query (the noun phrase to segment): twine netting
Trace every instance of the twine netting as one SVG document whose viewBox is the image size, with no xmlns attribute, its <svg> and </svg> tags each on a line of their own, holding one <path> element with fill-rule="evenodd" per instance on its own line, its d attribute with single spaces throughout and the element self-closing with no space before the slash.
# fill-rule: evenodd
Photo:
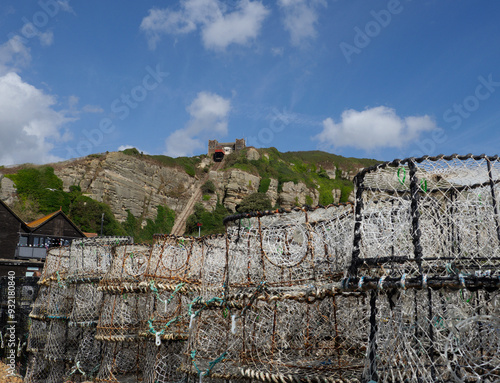
<svg viewBox="0 0 500 383">
<path fill-rule="evenodd" d="M 125 294 L 105 294 L 99 321 L 97 325 L 96 339 L 106 341 L 116 341 L 120 342 L 134 340 L 138 335 L 142 322 L 147 321 L 147 315 L 150 309 L 147 296 L 143 294 Z"/>
<path fill-rule="evenodd" d="M 48 325 L 46 321 L 37 319 L 31 319 L 31 323 L 30 330 L 27 343 L 27 351 L 34 353 L 40 352 L 44 350 L 47 338 Z"/>
<path fill-rule="evenodd" d="M 272 214 L 254 217 L 249 213 L 226 218 L 226 222 L 234 222 L 228 229 L 227 235 L 229 243 L 230 262 L 228 283 L 232 285 L 258 283 L 263 280 L 279 284 L 302 283 L 306 280 L 316 281 L 338 279 L 344 272 L 348 254 L 352 245 L 353 209 L 351 204 L 332 206 L 326 208 L 293 210 L 287 213 L 283 211 Z"/>
<path fill-rule="evenodd" d="M 482 291 L 473 291 L 460 290 L 444 292 L 427 289 L 407 291 L 393 291 L 378 295 L 377 318 L 378 327 L 377 336 L 377 358 L 372 361 L 376 364 L 379 381 L 385 382 L 396 381 L 418 381 L 422 382 L 453 381 L 465 382 L 474 381 L 498 381 L 500 377 L 499 340 L 498 293 L 492 294 Z M 365 372 L 371 371 L 369 364 Z M 496 314 L 480 314 L 496 312 Z"/>
<path fill-rule="evenodd" d="M 382 266 L 385 274 L 393 276 L 429 274 L 446 276 L 451 273 L 474 274 L 490 273 L 499 266 L 500 228 L 498 218 L 498 184 L 500 180 L 500 162 L 498 157 L 471 156 L 456 156 L 398 160 L 364 170 L 356 176 L 357 196 L 354 248 L 350 270 L 351 274 L 356 274 L 359 268 L 373 268 L 377 274 Z"/>
<path fill-rule="evenodd" d="M 29 357 L 28 362 L 26 374 L 24 378 L 24 383 L 34 383 L 45 382 L 50 372 L 50 365 L 47 359 L 44 358 L 42 352 L 32 352 Z"/>
<path fill-rule="evenodd" d="M 79 283 L 74 288 L 74 296 L 72 310 L 69 316 L 69 326 L 80 326 L 84 327 L 96 325 L 99 318 L 103 296 L 103 292 L 98 290 L 96 283 Z"/>
<path fill-rule="evenodd" d="M 128 341 L 124 342 L 105 342 L 100 369 L 95 380 L 97 382 L 114 382 L 130 381 L 137 382 L 142 381 L 142 375 L 146 358 L 145 346 L 143 342 L 135 341 Z"/>
<path fill-rule="evenodd" d="M 500 160 L 495 156 L 455 156 L 397 160 L 364 170 L 356 176 L 356 203 L 241 214 L 225 218 L 226 234 L 198 238 L 156 235 L 154 245 L 132 245 L 128 239 L 77 242 L 68 247 L 49 251 L 39 294 L 30 315 L 33 321 L 27 347 L 32 353 L 25 381 L 58 381 L 140 382 L 155 383 L 188 381 L 289 383 L 384 382 L 496 382 L 500 380 L 500 267 L 500 230 L 497 203 L 500 180 Z"/>
</svg>

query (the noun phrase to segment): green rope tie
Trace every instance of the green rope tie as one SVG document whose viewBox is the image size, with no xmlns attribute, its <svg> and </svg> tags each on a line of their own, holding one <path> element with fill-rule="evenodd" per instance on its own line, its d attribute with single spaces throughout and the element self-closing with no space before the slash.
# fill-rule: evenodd
<svg viewBox="0 0 500 383">
<path fill-rule="evenodd" d="M 56 271 L 57 281 L 58 284 L 60 288 L 64 288 L 65 287 L 62 282 L 61 279 L 59 272 L 60 271 Z"/>
<path fill-rule="evenodd" d="M 193 364 L 201 380 L 202 375 L 203 376 L 209 376 L 209 375 L 211 371 L 215 366 L 226 358 L 227 352 L 228 351 L 226 351 L 217 358 L 209 363 L 209 365 L 207 369 L 203 372 L 199 369 L 195 361 L 196 354 L 196 350 L 192 350 L 190 354 Z"/>
<path fill-rule="evenodd" d="M 160 331 L 155 330 L 155 329 L 152 322 L 155 320 L 154 318 L 149 320 L 148 321 L 149 328 L 149 332 L 155 336 L 156 340 L 156 345 L 160 347 L 161 341 L 161 337 L 165 332 L 166 329 L 172 324 L 180 320 L 183 317 L 180 315 L 172 319 L 168 322 L 165 325 Z"/>
<path fill-rule="evenodd" d="M 427 192 L 428 188 L 427 187 L 427 181 L 426 179 L 422 179 L 421 181 L 420 179 L 420 185 L 421 189 L 424 193 Z"/>
<path fill-rule="evenodd" d="M 206 302 L 202 302 L 202 297 L 196 297 L 189 305 L 188 310 L 188 314 L 191 316 L 197 317 L 200 313 L 212 303 L 215 302 L 222 303 L 225 301 L 221 298 L 217 297 L 212 298 Z M 200 302 L 204 305 L 197 311 L 193 314 L 192 309 L 193 305 Z"/>
<path fill-rule="evenodd" d="M 403 185 L 404 185 L 406 177 L 406 169 L 407 168 L 402 167 L 398 168 L 397 175 L 398 180 L 402 186 Z M 400 174 L 401 170 L 403 171 L 403 176 L 401 180 Z"/>
<path fill-rule="evenodd" d="M 159 292 L 156 286 L 155 285 L 155 281 L 152 279 L 150 282 L 149 286 L 151 290 L 155 293 L 157 299 L 165 305 L 165 311 L 167 310 L 167 306 L 172 300 L 175 296 L 182 288 L 185 284 L 184 282 L 181 283 L 177 285 L 172 293 L 168 299 L 166 300 L 161 299 Z"/>
<path fill-rule="evenodd" d="M 77 361 L 75 365 L 76 366 L 73 366 L 69 375 L 71 376 L 72 375 L 78 371 L 80 373 L 81 373 L 85 378 L 86 374 L 81 368 L 80 365 L 80 361 Z"/>
</svg>

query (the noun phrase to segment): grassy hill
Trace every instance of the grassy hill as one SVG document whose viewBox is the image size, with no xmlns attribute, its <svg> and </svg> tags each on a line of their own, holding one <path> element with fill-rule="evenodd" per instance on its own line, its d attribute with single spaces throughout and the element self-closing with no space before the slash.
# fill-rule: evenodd
<svg viewBox="0 0 500 383">
<path fill-rule="evenodd" d="M 175 219 L 175 212 L 168 206 L 156 206 L 157 214 L 155 219 L 143 219 L 133 216 L 129 210 L 126 220 L 122 222 L 117 221 L 109 205 L 94 200 L 83 193 L 78 185 L 73 185 L 67 190 L 63 190 L 63 183 L 54 172 L 54 168 L 50 166 L 21 165 L 13 168 L 0 168 L 0 173 L 14 182 L 17 189 L 18 199 L 12 207 L 15 212 L 26 221 L 31 221 L 61 208 L 84 232 L 99 232 L 101 216 L 104 212 L 104 235 L 132 235 L 138 243 L 151 241 L 153 233 L 170 233 Z M 374 165 L 379 161 L 369 159 L 347 158 L 333 154 L 319 151 L 289 152 L 281 153 L 275 148 L 260 149 L 249 148 L 227 156 L 222 170 L 239 169 L 260 177 L 258 193 L 267 193 L 272 178 L 278 180 L 278 194 L 286 182 L 302 183 L 319 192 L 319 205 L 327 205 L 333 202 L 332 190 L 336 189 L 341 191 L 340 201 L 346 201 L 353 189 L 352 177 L 362 168 Z M 162 155 L 146 155 L 133 148 L 124 150 L 123 153 L 144 162 L 145 166 L 151 164 L 179 169 L 191 177 L 201 178 L 209 168 L 200 166 L 201 161 L 207 162 L 207 155 L 174 158 Z M 203 217 L 203 222 L 210 222 L 202 228 L 205 233 L 219 232 L 223 229 L 222 216 L 232 213 L 223 206 L 222 196 L 212 211 L 208 211 L 201 201 L 194 214 L 188 221 L 192 226 Z M 108 155 L 106 154 L 92 154 L 91 159 Z M 72 167 L 71 163 L 64 163 L 65 167 Z M 312 204 L 310 197 L 307 204 Z"/>
</svg>

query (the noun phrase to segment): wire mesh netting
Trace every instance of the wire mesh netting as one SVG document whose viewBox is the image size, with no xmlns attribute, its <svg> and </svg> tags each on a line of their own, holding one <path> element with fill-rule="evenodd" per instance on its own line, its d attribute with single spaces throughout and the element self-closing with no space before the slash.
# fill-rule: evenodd
<svg viewBox="0 0 500 383">
<path fill-rule="evenodd" d="M 26 382 L 72 381 L 131 382 L 246 381 L 271 383 L 348 382 L 496 382 L 500 380 L 500 291 L 500 232 L 497 203 L 500 166 L 498 158 L 471 155 L 398 160 L 364 170 L 356 176 L 356 203 L 232 215 L 225 220 L 226 234 L 198 238 L 157 235 L 153 245 L 135 245 L 126 240 L 76 243 L 69 247 L 49 251 L 41 287 L 31 315 L 33 321 L 28 346 L 32 354 L 26 377 Z"/>
</svg>

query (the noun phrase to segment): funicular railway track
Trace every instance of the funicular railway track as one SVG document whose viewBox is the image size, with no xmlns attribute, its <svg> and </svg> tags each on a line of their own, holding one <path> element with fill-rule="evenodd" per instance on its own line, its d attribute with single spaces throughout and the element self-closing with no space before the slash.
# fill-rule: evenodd
<svg viewBox="0 0 500 383">
<path fill-rule="evenodd" d="M 174 225 L 172 229 L 171 234 L 176 235 L 180 235 L 184 234 L 188 217 L 193 213 L 196 202 L 200 201 L 202 197 L 202 193 L 201 188 L 203 184 L 207 181 L 209 176 L 209 172 L 207 172 L 205 176 L 201 179 L 198 182 L 193 193 L 188 201 L 186 205 L 180 214 L 176 219 Z M 224 161 L 223 159 L 221 162 L 215 162 L 209 170 L 217 171 L 223 167 Z"/>
</svg>

